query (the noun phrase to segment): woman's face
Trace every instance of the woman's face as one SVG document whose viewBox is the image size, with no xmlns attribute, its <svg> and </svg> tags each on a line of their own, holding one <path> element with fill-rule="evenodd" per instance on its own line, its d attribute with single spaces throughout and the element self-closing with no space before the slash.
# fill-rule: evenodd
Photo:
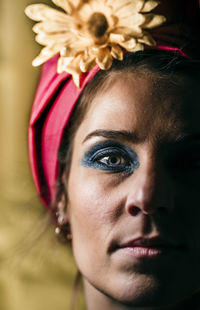
<svg viewBox="0 0 200 310">
<path fill-rule="evenodd" d="M 69 199 L 67 208 L 71 226 L 73 252 L 78 267 L 83 276 L 85 288 L 100 297 L 111 298 L 123 304 L 139 306 L 159 306 L 177 302 L 200 288 L 200 245 L 199 241 L 200 233 L 200 148 L 199 95 L 188 79 L 175 85 L 164 82 L 160 83 L 155 76 L 140 75 L 124 73 L 114 80 L 105 91 L 97 94 L 75 136 L 70 174 L 66 187 Z"/>
</svg>

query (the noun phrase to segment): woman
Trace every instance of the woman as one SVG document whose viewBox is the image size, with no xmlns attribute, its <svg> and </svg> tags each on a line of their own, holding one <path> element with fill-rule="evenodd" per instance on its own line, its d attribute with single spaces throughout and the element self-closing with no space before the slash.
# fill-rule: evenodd
<svg viewBox="0 0 200 310">
<path fill-rule="evenodd" d="M 156 49 L 140 51 L 142 42 L 153 44 L 153 39 L 144 32 L 143 36 L 129 37 L 128 41 L 109 42 L 109 49 L 104 46 L 107 39 L 106 35 L 110 26 L 108 15 L 95 11 L 88 20 L 87 31 L 95 37 L 95 56 L 87 46 L 91 40 L 80 39 L 78 43 L 73 41 L 74 33 L 68 37 L 65 49 L 59 45 L 63 39 L 66 44 L 63 33 L 59 33 L 60 42 L 51 43 L 56 34 L 48 30 L 57 21 L 56 31 L 61 31 L 64 16 L 40 7 L 38 12 L 43 23 L 35 27 L 40 42 L 47 46 L 34 63 L 39 64 L 61 49 L 61 58 L 55 57 L 46 63 L 44 67 L 31 118 L 30 139 L 30 150 L 33 173 L 40 195 L 54 217 L 57 225 L 56 232 L 70 242 L 78 269 L 82 276 L 86 300 L 87 309 L 174 309 L 199 309 L 200 270 L 199 265 L 200 253 L 199 236 L 200 230 L 199 225 L 200 211 L 199 180 L 200 176 L 199 163 L 200 146 L 199 103 L 199 62 L 190 58 L 189 52 L 180 50 L 180 46 L 160 46 Z M 150 1 L 120 1 L 124 3 L 119 10 L 119 0 L 117 3 L 120 14 L 132 4 L 140 6 L 136 14 L 139 21 L 142 17 L 144 28 L 151 28 L 151 22 L 155 26 L 163 22 L 164 18 L 159 15 L 148 15 L 150 5 L 152 10 L 156 4 Z M 89 11 L 91 1 L 76 1 L 76 10 L 70 1 L 56 1 L 55 2 L 68 11 L 66 28 Z M 56 74 L 57 60 L 59 72 L 64 71 L 72 74 L 76 87 L 68 73 Z M 136 53 L 122 54 L 121 46 Z M 44 16 L 54 16 L 54 23 L 44 20 Z M 31 7 L 28 13 L 32 18 L 35 8 Z M 154 36 L 161 37 L 162 32 L 157 31 Z M 193 1 L 194 9 L 197 2 Z M 99 67 L 94 66 L 95 61 Z"/>
</svg>

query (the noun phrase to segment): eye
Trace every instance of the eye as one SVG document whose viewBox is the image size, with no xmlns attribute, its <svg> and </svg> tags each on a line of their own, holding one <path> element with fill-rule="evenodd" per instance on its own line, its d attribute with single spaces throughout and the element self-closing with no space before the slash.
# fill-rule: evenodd
<svg viewBox="0 0 200 310">
<path fill-rule="evenodd" d="M 121 173 L 119 172 L 128 173 L 132 173 L 139 165 L 138 158 L 135 152 L 129 147 L 120 143 L 116 142 L 109 141 L 105 141 L 91 147 L 91 149 L 85 153 L 81 161 L 81 164 L 86 167 L 106 171 L 113 173 Z"/>
<path fill-rule="evenodd" d="M 102 170 L 106 170 L 114 172 L 123 172 L 130 170 L 132 166 L 133 168 L 134 162 L 128 153 L 121 149 L 117 148 L 105 148 L 100 150 L 95 153 L 91 160 L 94 165 L 94 167 Z"/>
<path fill-rule="evenodd" d="M 115 167 L 114 166 L 122 165 L 126 164 L 126 161 L 122 156 L 114 154 L 110 154 L 112 155 L 101 157 L 103 158 L 99 159 L 99 162 Z"/>
</svg>

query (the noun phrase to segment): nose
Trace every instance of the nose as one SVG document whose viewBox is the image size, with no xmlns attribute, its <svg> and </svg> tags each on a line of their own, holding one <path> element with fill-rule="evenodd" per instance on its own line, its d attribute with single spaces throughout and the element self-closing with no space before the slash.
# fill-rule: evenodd
<svg viewBox="0 0 200 310">
<path fill-rule="evenodd" d="M 166 213 L 171 213 L 174 207 L 173 190 L 172 186 L 172 181 L 164 168 L 160 165 L 153 163 L 149 163 L 145 165 L 141 165 L 135 172 L 127 181 L 128 182 L 127 186 L 126 209 L 128 213 L 134 216 L 141 212 L 146 215 L 155 213 L 156 212 L 161 214 Z"/>
</svg>

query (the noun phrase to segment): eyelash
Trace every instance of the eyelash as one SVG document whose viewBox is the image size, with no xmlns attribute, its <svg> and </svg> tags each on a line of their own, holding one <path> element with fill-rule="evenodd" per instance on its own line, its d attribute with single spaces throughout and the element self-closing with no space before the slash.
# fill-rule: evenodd
<svg viewBox="0 0 200 310">
<path fill-rule="evenodd" d="M 90 167 L 101 170 L 108 171 L 115 173 L 125 172 L 126 173 L 131 173 L 135 170 L 136 170 L 139 165 L 138 163 L 137 156 L 131 149 L 130 151 L 126 150 L 125 151 L 122 147 L 104 146 L 106 147 L 101 146 L 101 148 L 96 150 L 92 150 L 86 153 L 81 163 L 85 166 Z M 118 162 L 119 163 L 109 163 L 109 161 L 113 157 L 117 158 Z M 95 146 L 94 148 L 98 147 L 99 146 Z M 132 154 L 129 154 L 130 152 L 131 151 Z"/>
</svg>

